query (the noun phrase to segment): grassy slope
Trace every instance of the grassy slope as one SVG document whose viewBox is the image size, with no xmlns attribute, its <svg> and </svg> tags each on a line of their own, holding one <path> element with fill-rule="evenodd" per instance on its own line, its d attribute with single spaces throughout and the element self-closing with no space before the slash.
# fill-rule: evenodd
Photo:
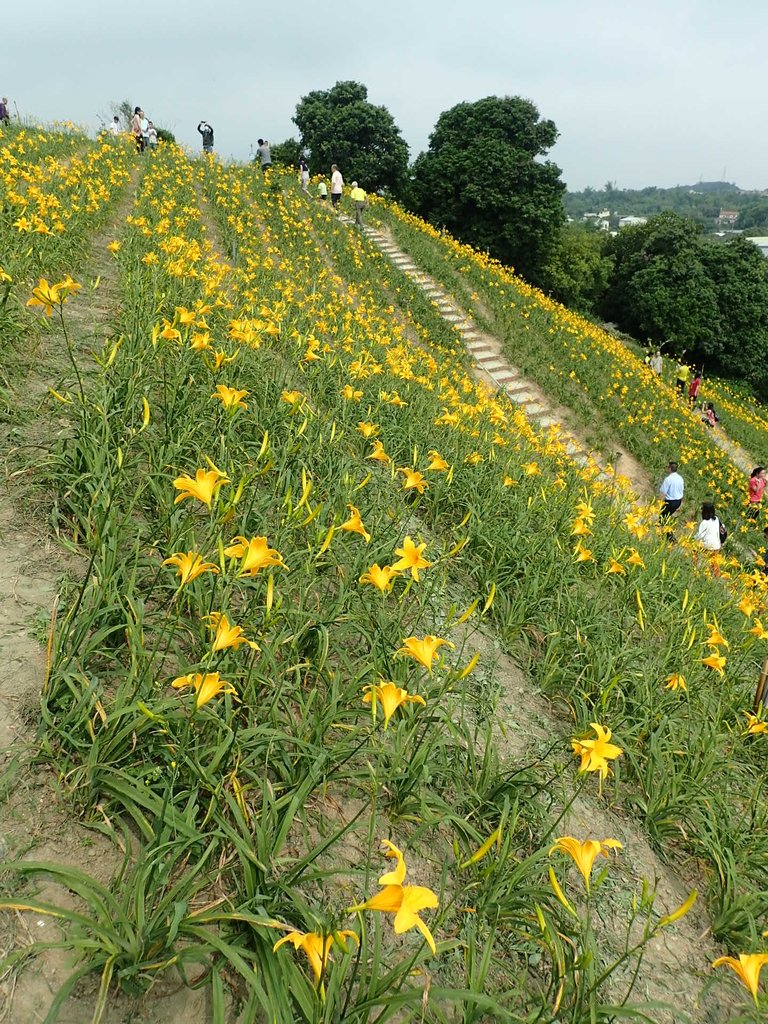
<svg viewBox="0 0 768 1024">
<path fill-rule="evenodd" d="M 768 857 L 768 832 L 761 788 L 767 761 L 761 735 L 747 742 L 736 723 L 762 652 L 732 591 L 640 529 L 642 517 L 628 527 L 606 491 L 533 430 L 508 402 L 494 402 L 468 378 L 466 358 L 452 333 L 371 247 L 289 189 L 281 196 L 244 171 L 210 168 L 167 155 L 144 180 L 137 220 L 125 230 L 119 259 L 124 295 L 119 352 L 89 383 L 89 404 L 71 408 L 71 435 L 44 467 L 84 553 L 94 559 L 77 604 L 61 610 L 46 701 L 46 746 L 84 803 L 129 813 L 144 832 L 142 860 L 152 938 L 164 953 L 174 949 L 164 900 L 203 900 L 223 886 L 231 906 L 308 928 L 349 923 L 343 908 L 375 888 L 382 836 L 404 844 L 414 879 L 439 890 L 441 910 L 426 915 L 443 945 L 432 975 L 431 1020 L 442 1020 L 449 985 L 461 986 L 460 1003 L 500 997 L 495 1019 L 523 1020 L 539 1011 L 576 1022 L 596 994 L 584 994 L 590 971 L 573 971 L 572 946 L 584 948 L 584 920 L 573 921 L 547 889 L 546 852 L 559 808 L 547 811 L 544 794 L 571 788 L 574 772 L 567 739 L 597 720 L 612 726 L 625 751 L 604 797 L 639 817 L 653 842 L 671 857 L 696 856 L 706 874 L 716 934 L 740 950 L 752 944 L 765 912 L 761 880 Z M 304 973 L 288 955 L 273 956 L 269 930 L 223 921 L 226 959 L 243 950 L 261 969 L 253 1000 L 304 1019 L 334 1019 L 352 979 L 365 983 L 374 1005 L 387 1005 L 392 986 L 406 993 L 419 1020 L 422 991 L 408 978 L 411 965 L 425 961 L 417 943 L 393 947 L 389 927 L 370 914 L 371 942 L 360 962 L 338 951 L 327 1003 L 318 1011 Z M 460 677 L 471 650 L 450 611 L 491 595 L 487 616 L 539 686 L 569 709 L 548 750 L 515 767 L 500 762 L 493 726 L 499 683 L 486 666 Z M 423 533 L 434 568 L 382 595 L 357 582 L 372 562 L 390 562 L 405 533 Z M 427 697 L 427 707 L 400 712 L 385 735 L 363 713 L 361 686 L 383 676 Z M 213 702 L 190 720 L 189 702 L 166 685 L 175 674 L 215 665 L 235 686 L 242 700 Z M 235 534 L 267 536 L 289 567 L 242 580 L 220 552 Z M 212 516 L 189 501 L 173 508 L 173 478 L 203 465 L 207 455 L 230 476 Z M 459 645 L 431 676 L 393 653 L 409 632 L 450 635 Z M 204 614 L 224 606 L 262 650 L 227 652 L 211 662 Z M 195 187 L 203 184 L 217 214 L 227 251 L 238 241 L 233 271 L 203 253 Z M 182 592 L 160 557 L 192 547 L 218 562 L 222 573 L 202 577 Z M 214 306 L 205 316 L 214 344 L 235 360 L 216 372 L 209 352 L 190 348 L 193 332 L 177 315 L 200 300 Z M 700 663 L 714 612 L 731 645 L 724 678 Z M 582 500 L 594 510 L 589 562 L 575 561 L 573 530 Z M 245 389 L 248 408 L 228 417 L 210 397 L 219 382 Z M 456 865 L 503 823 L 502 848 L 467 873 Z M 375 464 L 359 422 L 373 422 L 394 466 Z M 420 468 L 430 483 L 423 496 L 403 491 L 398 467 Z M 373 539 L 337 530 L 357 504 Z M 426 470 L 432 446 L 454 467 L 451 477 Z M 383 952 L 392 975 L 383 992 L 372 971 Z M 182 934 L 211 955 L 181 906 Z M 688 694 L 663 689 L 667 676 L 686 674 Z M 129 925 L 133 873 L 118 890 Z M 152 345 L 149 326 L 180 333 Z M 645 565 L 628 565 L 629 547 L 640 548 Z M 560 1012 L 550 1009 L 561 978 L 564 995 Z M 354 1020 L 369 1019 L 356 992 Z M 204 846 L 209 865 L 191 870 Z M 545 917 L 541 932 L 533 922 L 535 904 Z M 170 272 L 178 260 L 189 261 L 186 274 Z M 615 557 L 624 572 L 605 576 Z"/>
</svg>

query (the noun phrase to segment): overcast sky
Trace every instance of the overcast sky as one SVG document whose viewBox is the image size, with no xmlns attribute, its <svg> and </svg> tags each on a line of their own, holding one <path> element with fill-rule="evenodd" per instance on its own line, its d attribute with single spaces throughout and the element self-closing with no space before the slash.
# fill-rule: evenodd
<svg viewBox="0 0 768 1024">
<path fill-rule="evenodd" d="M 768 137 L 765 124 L 768 5 L 764 0 L 387 0 L 380 3 L 298 0 L 127 0 L 119 5 L 101 0 L 28 0 L 5 9 L 0 30 L 0 89 L 22 113 L 46 120 L 68 118 L 94 127 L 113 99 L 142 105 L 152 120 L 173 130 L 180 142 L 198 148 L 197 122 L 205 117 L 213 124 L 218 153 L 245 159 L 259 135 L 277 142 L 296 132 L 291 118 L 300 95 L 351 78 L 366 83 L 371 101 L 388 106 L 415 155 L 424 148 L 439 113 L 460 101 L 505 93 L 530 98 L 557 126 L 561 136 L 551 153 L 570 188 L 601 187 L 609 179 L 624 187 L 663 186 L 726 178 L 745 188 L 768 187 Z"/>
</svg>

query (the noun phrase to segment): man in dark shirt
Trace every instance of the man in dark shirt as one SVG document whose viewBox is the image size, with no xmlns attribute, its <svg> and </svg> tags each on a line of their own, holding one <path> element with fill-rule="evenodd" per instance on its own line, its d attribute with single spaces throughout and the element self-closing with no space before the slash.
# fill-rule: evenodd
<svg viewBox="0 0 768 1024">
<path fill-rule="evenodd" d="M 203 151 L 206 153 L 213 153 L 214 136 L 213 127 L 204 120 L 198 124 L 197 130 L 202 135 Z"/>
<path fill-rule="evenodd" d="M 10 121 L 10 114 L 8 104 L 9 102 L 7 97 L 3 97 L 0 103 L 0 123 L 7 125 Z"/>
</svg>

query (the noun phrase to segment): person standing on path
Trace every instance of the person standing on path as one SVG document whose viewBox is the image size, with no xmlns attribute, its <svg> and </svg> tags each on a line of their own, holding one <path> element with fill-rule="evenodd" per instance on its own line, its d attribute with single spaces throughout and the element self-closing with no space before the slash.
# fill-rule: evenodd
<svg viewBox="0 0 768 1024">
<path fill-rule="evenodd" d="M 360 187 L 356 181 L 353 181 L 350 196 L 354 204 L 355 216 L 354 220 L 355 226 L 362 230 L 364 226 L 362 215 L 368 204 L 366 191 Z"/>
<path fill-rule="evenodd" d="M 321 177 L 318 183 L 318 196 L 319 200 L 323 202 L 327 202 L 328 194 L 328 188 L 324 178 Z"/>
<path fill-rule="evenodd" d="M 112 136 L 116 136 L 120 135 L 121 131 L 119 117 L 115 115 L 112 121 L 109 125 L 108 130 Z"/>
<path fill-rule="evenodd" d="M 696 372 L 690 383 L 688 390 L 688 397 L 691 408 L 694 408 L 697 400 L 701 384 L 701 378 L 702 380 L 701 372 Z"/>
<path fill-rule="evenodd" d="M 303 192 L 309 194 L 309 167 L 305 159 L 302 157 L 299 163 L 299 176 Z"/>
<path fill-rule="evenodd" d="M 683 359 L 684 353 L 683 354 L 678 362 L 676 369 L 676 388 L 681 395 L 685 395 L 690 375 L 690 369 Z"/>
<path fill-rule="evenodd" d="M 668 523 L 670 519 L 678 513 L 683 501 L 685 485 L 682 477 L 678 472 L 677 462 L 670 461 L 667 468 L 667 475 L 662 482 L 659 492 L 664 501 L 660 514 L 660 522 Z M 672 540 L 672 534 L 668 531 L 667 538 Z"/>
<path fill-rule="evenodd" d="M 202 137 L 203 153 L 212 153 L 214 144 L 214 132 L 212 126 L 205 120 L 201 120 L 196 128 Z"/>
<path fill-rule="evenodd" d="M 10 122 L 9 101 L 7 97 L 2 97 L 0 104 L 0 123 L 5 128 Z"/>
<path fill-rule="evenodd" d="M 700 542 L 704 548 L 710 551 L 719 551 L 727 535 L 727 532 L 716 515 L 714 503 L 706 500 L 701 506 L 701 520 L 693 539 Z"/>
<path fill-rule="evenodd" d="M 271 154 L 268 141 L 261 138 L 257 140 L 257 155 L 259 159 L 262 172 L 265 173 L 271 168 Z"/>
<path fill-rule="evenodd" d="M 148 147 L 149 143 L 149 126 L 150 122 L 142 110 L 140 123 L 142 138 L 142 151 Z"/>
<path fill-rule="evenodd" d="M 140 107 L 136 105 L 131 124 L 131 131 L 135 141 L 138 153 L 144 152 L 143 151 L 144 146 L 141 125 L 143 113 Z"/>
<path fill-rule="evenodd" d="M 747 515 L 755 520 L 758 516 L 762 505 L 763 494 L 765 490 L 767 481 L 766 476 L 766 471 L 764 467 L 759 466 L 752 470 L 748 485 L 748 499 L 749 503 Z"/>
<path fill-rule="evenodd" d="M 158 144 L 158 133 L 152 121 L 148 121 L 148 144 L 150 152 L 154 152 Z"/>
<path fill-rule="evenodd" d="M 344 184 L 343 177 L 337 166 L 334 163 L 331 168 L 331 186 L 330 190 L 332 206 L 336 210 L 340 203 L 343 192 L 343 186 Z"/>
<path fill-rule="evenodd" d="M 650 367 L 657 376 L 661 377 L 663 369 L 663 361 L 660 350 L 657 350 L 650 360 Z"/>
</svg>

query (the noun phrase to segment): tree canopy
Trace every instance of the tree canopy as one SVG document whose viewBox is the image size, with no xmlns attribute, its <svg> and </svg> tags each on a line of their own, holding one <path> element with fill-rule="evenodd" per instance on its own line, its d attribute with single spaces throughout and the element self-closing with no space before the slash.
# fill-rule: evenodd
<svg viewBox="0 0 768 1024">
<path fill-rule="evenodd" d="M 347 181 L 355 179 L 368 191 L 376 191 L 381 188 L 389 189 L 396 195 L 400 195 L 407 179 L 408 147 L 387 107 L 372 104 L 369 100 L 366 85 L 352 81 L 342 81 L 327 90 L 315 90 L 300 99 L 293 120 L 299 129 L 301 146 L 309 153 L 310 169 L 328 174 L 332 163 L 336 163 Z"/>
<path fill-rule="evenodd" d="M 763 368 L 768 357 L 768 263 L 754 244 L 741 237 L 722 243 L 705 238 L 699 226 L 687 218 L 671 212 L 652 217 L 647 224 L 624 229 L 607 244 L 607 254 L 614 259 L 614 269 L 601 305 L 603 314 L 637 337 L 668 343 L 676 355 L 686 351 L 689 357 L 731 377 L 743 377 L 766 395 L 768 386 Z"/>
<path fill-rule="evenodd" d="M 519 272 L 538 283 L 549 256 L 557 244 L 564 217 L 562 199 L 565 189 L 557 165 L 542 159 L 559 135 L 553 121 L 541 119 L 535 104 L 519 97 L 491 97 L 474 102 L 458 104 L 440 115 L 426 151 L 418 157 L 413 167 L 412 200 L 417 210 L 433 224 L 446 227 L 459 238 L 514 266 Z"/>
</svg>

